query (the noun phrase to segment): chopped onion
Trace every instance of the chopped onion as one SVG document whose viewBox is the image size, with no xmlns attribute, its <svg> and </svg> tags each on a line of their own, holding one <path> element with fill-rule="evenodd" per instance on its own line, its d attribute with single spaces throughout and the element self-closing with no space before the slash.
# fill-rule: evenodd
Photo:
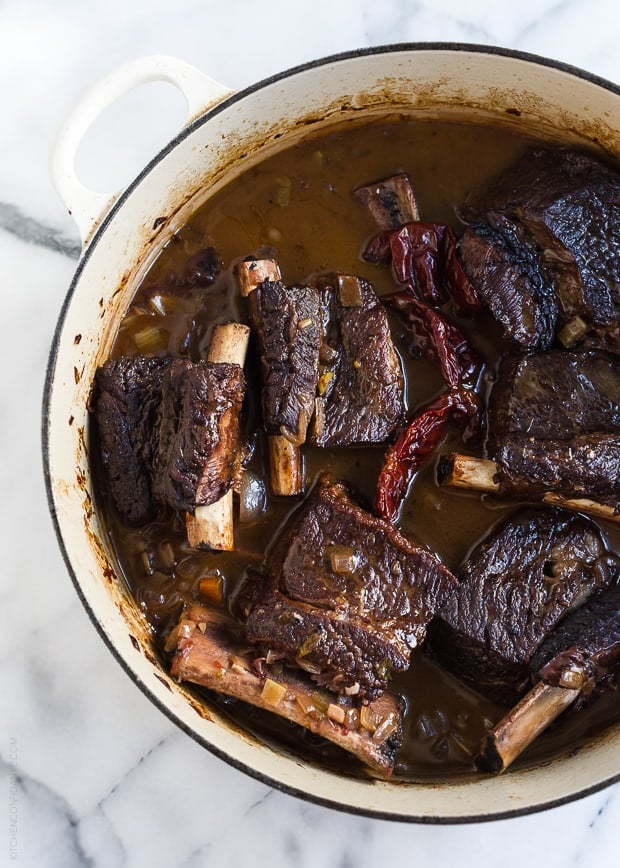
<svg viewBox="0 0 620 868">
<path fill-rule="evenodd" d="M 368 731 L 374 733 L 382 721 L 382 718 L 368 706 L 362 706 L 360 713 L 360 725 Z"/>
<path fill-rule="evenodd" d="M 588 330 L 588 326 L 581 317 L 576 316 L 564 326 L 558 334 L 558 339 L 565 347 L 569 348 L 581 338 Z"/>
<path fill-rule="evenodd" d="M 363 306 L 363 298 L 361 285 L 359 280 L 356 276 L 346 275 L 338 275 L 338 282 L 340 302 L 344 307 L 359 307 Z"/>
<path fill-rule="evenodd" d="M 338 574 L 344 575 L 353 573 L 357 566 L 357 557 L 355 551 L 352 547 L 341 545 L 334 545 L 329 548 L 329 554 L 331 567 L 334 572 Z"/>
<path fill-rule="evenodd" d="M 269 705 L 273 707 L 277 707 L 284 696 L 287 688 L 269 678 L 267 678 L 263 687 L 261 694 L 261 698 Z"/>
<path fill-rule="evenodd" d="M 267 498 L 265 484 L 259 475 L 254 472 L 247 469 L 244 469 L 241 475 L 241 480 L 239 488 L 240 506 L 239 519 L 242 524 L 250 524 L 258 520 L 265 510 Z"/>
<path fill-rule="evenodd" d="M 200 594 L 211 602 L 217 605 L 222 605 L 224 595 L 223 578 L 220 574 L 213 574 L 199 579 L 198 588 Z"/>
<path fill-rule="evenodd" d="M 395 732 L 398 726 L 396 716 L 392 713 L 386 716 L 377 727 L 374 732 L 372 738 L 374 742 L 381 744 Z"/>
<path fill-rule="evenodd" d="M 328 704 L 327 714 L 328 718 L 342 725 L 345 721 L 345 711 L 342 706 L 332 703 Z"/>
</svg>

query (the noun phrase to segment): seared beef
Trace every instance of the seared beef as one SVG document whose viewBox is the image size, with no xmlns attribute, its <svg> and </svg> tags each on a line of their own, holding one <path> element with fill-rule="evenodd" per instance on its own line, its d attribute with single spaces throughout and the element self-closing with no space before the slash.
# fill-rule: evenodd
<svg viewBox="0 0 620 868">
<path fill-rule="evenodd" d="M 316 411 L 310 441 L 324 447 L 383 442 L 404 419 L 403 378 L 398 357 L 393 345 L 386 313 L 369 282 L 355 277 L 342 275 L 333 280 L 324 282 L 322 291 L 323 339 Z"/>
<path fill-rule="evenodd" d="M 592 594 L 582 606 L 570 613 L 565 618 L 540 647 L 529 663 L 532 673 L 551 685 L 579 687 L 584 679 L 598 680 L 608 668 L 620 663 L 620 564 L 617 557 L 610 555 L 605 566 L 612 578 L 613 584 Z"/>
<path fill-rule="evenodd" d="M 609 583 L 614 578 L 607 566 L 608 554 L 597 526 L 586 518 L 560 510 L 524 510 L 493 531 L 473 552 L 459 572 L 459 585 L 439 611 L 433 644 L 442 662 L 465 681 L 481 692 L 499 700 L 514 701 L 529 682 L 529 660 L 557 624 L 570 610 L 582 604 L 592 591 Z"/>
<path fill-rule="evenodd" d="M 263 660 L 253 659 L 236 623 L 212 608 L 191 606 L 184 612 L 177 628 L 168 641 L 175 646 L 170 674 L 177 679 L 202 685 L 221 694 L 228 695 L 291 721 L 331 741 L 359 758 L 364 765 L 383 777 L 388 777 L 393 771 L 395 755 L 402 741 L 404 703 L 401 699 L 386 693 L 370 704 L 364 727 L 360 723 L 360 715 L 348 697 L 339 697 L 320 690 L 302 673 L 271 666 Z M 293 736 L 297 738 L 302 734 L 295 732 Z"/>
<path fill-rule="evenodd" d="M 199 362 L 178 359 L 172 362 L 165 372 L 162 385 L 162 398 L 158 416 L 157 447 L 154 458 L 153 494 L 156 498 L 176 509 L 191 511 L 198 505 L 208 505 L 220 499 L 231 487 L 235 470 L 240 454 L 239 431 L 239 418 L 245 391 L 245 381 L 242 368 L 235 364 Z"/>
<path fill-rule="evenodd" d="M 308 671 L 317 683 L 370 700 L 386 688 L 391 672 L 407 669 L 411 650 L 423 641 L 428 622 L 454 582 L 452 575 L 433 554 L 400 534 L 391 524 L 368 514 L 351 501 L 343 485 L 322 477 L 303 505 L 291 518 L 268 556 L 264 580 L 250 577 L 238 596 L 237 608 L 246 619 L 247 639 L 260 644 L 271 657 L 282 657 Z"/>
<path fill-rule="evenodd" d="M 465 271 L 504 327 L 507 336 L 524 349 L 545 349 L 551 345 L 554 330 L 548 327 L 557 307 L 557 330 L 578 315 L 590 327 L 612 328 L 620 316 L 620 175 L 590 156 L 563 149 L 529 152 L 511 169 L 472 195 L 462 210 L 465 218 L 471 225 L 461 241 L 459 248 Z M 556 299 L 549 303 L 550 290 Z"/>
<path fill-rule="evenodd" d="M 321 331 L 320 301 L 315 289 L 301 285 L 286 286 L 280 281 L 264 281 L 250 296 L 253 325 L 258 340 L 263 372 L 262 400 L 264 424 L 268 435 L 285 435 L 298 443 L 305 442 L 308 423 L 313 413 L 318 372 Z"/>
<path fill-rule="evenodd" d="M 97 425 L 99 447 L 105 479 L 115 506 L 128 523 L 136 525 L 143 523 L 150 517 L 152 510 L 151 467 L 155 445 L 152 433 L 161 394 L 162 375 L 170 362 L 169 358 L 149 357 L 134 355 L 106 361 L 96 372 L 92 403 Z"/>
<path fill-rule="evenodd" d="M 465 231 L 457 246 L 463 268 L 480 297 L 484 300 L 508 337 L 523 349 L 548 348 L 554 340 L 557 323 L 557 305 L 554 292 L 540 272 L 536 248 L 525 241 L 515 225 L 498 215 L 487 215 L 488 223 L 476 219 Z"/>
<path fill-rule="evenodd" d="M 317 279 L 315 286 L 286 286 L 279 281 L 263 281 L 250 296 L 251 312 L 263 368 L 262 406 L 266 432 L 273 436 L 282 435 L 297 444 L 306 442 L 309 422 L 314 417 L 308 439 L 319 446 L 337 446 L 384 441 L 404 418 L 403 377 L 391 337 L 386 313 L 369 282 L 347 276 Z"/>
<path fill-rule="evenodd" d="M 547 490 L 569 497 L 586 497 L 616 507 L 620 500 L 620 364 L 605 358 L 584 354 L 573 354 L 557 350 L 519 358 L 507 357 L 502 361 L 489 403 L 489 431 L 488 450 L 498 467 L 497 479 L 501 493 L 528 499 L 541 498 Z"/>
</svg>

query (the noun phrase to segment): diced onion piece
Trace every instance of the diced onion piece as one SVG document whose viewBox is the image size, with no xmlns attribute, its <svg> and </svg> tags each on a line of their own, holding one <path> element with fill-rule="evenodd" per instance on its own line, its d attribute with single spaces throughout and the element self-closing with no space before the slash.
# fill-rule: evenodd
<svg viewBox="0 0 620 868">
<path fill-rule="evenodd" d="M 558 339 L 565 347 L 569 348 L 581 338 L 588 330 L 588 326 L 581 317 L 577 315 L 564 326 L 558 334 Z"/>
<path fill-rule="evenodd" d="M 312 700 L 316 710 L 323 714 L 327 713 L 329 705 L 329 701 L 325 696 L 318 692 L 314 692 L 312 695 Z"/>
<path fill-rule="evenodd" d="M 347 709 L 345 719 L 345 724 L 349 730 L 358 730 L 360 723 L 360 710 L 354 707 L 352 707 Z"/>
<path fill-rule="evenodd" d="M 382 721 L 382 718 L 368 706 L 362 706 L 360 713 L 360 726 L 369 732 L 374 733 Z"/>
<path fill-rule="evenodd" d="M 333 703 L 329 703 L 327 710 L 327 716 L 332 720 L 342 725 L 345 721 L 345 710 L 339 705 Z"/>
<path fill-rule="evenodd" d="M 295 698 L 304 713 L 310 717 L 317 718 L 317 710 L 311 698 L 307 695 L 303 693 L 297 693 Z"/>
<path fill-rule="evenodd" d="M 223 577 L 217 574 L 213 574 L 199 579 L 198 588 L 200 594 L 211 602 L 217 605 L 221 605 L 223 601 Z"/>
<path fill-rule="evenodd" d="M 243 524 L 250 524 L 258 520 L 265 510 L 267 498 L 265 484 L 258 474 L 250 470 L 244 469 L 241 474 L 241 479 L 239 489 L 240 506 L 239 507 L 239 521 Z"/>
<path fill-rule="evenodd" d="M 334 371 L 325 371 L 319 376 L 318 381 L 318 391 L 319 395 L 324 395 L 330 383 L 334 376 Z"/>
<path fill-rule="evenodd" d="M 280 207 L 287 207 L 290 201 L 291 187 L 291 179 L 288 177 L 279 177 L 277 180 L 277 187 L 273 199 L 274 203 Z"/>
<path fill-rule="evenodd" d="M 353 573 L 357 566 L 357 557 L 353 548 L 342 545 L 335 545 L 330 548 L 329 554 L 331 567 L 334 572 L 338 574 L 344 575 Z"/>
<path fill-rule="evenodd" d="M 267 677 L 261 693 L 261 698 L 269 705 L 273 707 L 277 707 L 284 696 L 286 692 L 286 687 Z"/>
<path fill-rule="evenodd" d="M 340 302 L 344 307 L 359 307 L 363 306 L 363 298 L 361 285 L 359 280 L 356 276 L 348 275 L 338 275 L 338 282 Z"/>
<path fill-rule="evenodd" d="M 358 694 L 360 690 L 360 686 L 359 682 L 355 682 L 355 683 L 351 685 L 344 688 L 344 693 L 348 696 L 353 696 Z"/>
<path fill-rule="evenodd" d="M 338 350 L 334 348 L 330 345 L 325 342 L 321 344 L 319 351 L 319 361 L 323 364 L 333 364 L 338 357 Z"/>
<path fill-rule="evenodd" d="M 396 730 L 398 725 L 395 713 L 390 713 L 379 723 L 374 732 L 372 738 L 377 744 L 381 744 L 389 738 Z"/>
<path fill-rule="evenodd" d="M 313 321 L 311 317 L 306 317 L 298 320 L 297 325 L 298 330 L 305 330 L 313 326 Z"/>
<path fill-rule="evenodd" d="M 137 350 L 142 353 L 150 352 L 156 349 L 167 347 L 169 336 L 167 331 L 154 325 L 150 325 L 135 333 L 133 337 Z"/>
</svg>

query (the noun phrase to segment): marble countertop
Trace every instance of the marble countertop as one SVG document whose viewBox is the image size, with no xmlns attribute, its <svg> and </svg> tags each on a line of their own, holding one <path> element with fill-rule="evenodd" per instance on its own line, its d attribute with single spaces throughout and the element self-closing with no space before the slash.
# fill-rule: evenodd
<svg viewBox="0 0 620 868">
<path fill-rule="evenodd" d="M 235 90 L 298 63 L 344 50 L 403 41 L 452 41 L 491 44 L 543 54 L 620 83 L 620 8 L 614 0 L 523 0 L 519 2 L 368 0 L 229 1 L 220 4 L 181 0 L 111 0 L 101 3 L 4 0 L 0 5 L 0 77 L 4 110 L 0 133 L 0 276 L 3 315 L 2 426 L 4 562 L 0 580 L 3 627 L 0 633 L 0 778 L 4 819 L 0 845 L 0 865 L 16 864 L 36 868 L 143 868 L 332 866 L 366 868 L 395 860 L 436 866 L 533 865 L 609 868 L 618 864 L 620 785 L 548 812 L 485 824 L 445 827 L 401 824 L 339 813 L 275 791 L 232 768 L 197 745 L 151 705 L 120 668 L 94 630 L 68 578 L 48 516 L 40 459 L 40 407 L 47 357 L 56 320 L 80 252 L 77 230 L 51 187 L 48 166 L 50 148 L 60 122 L 84 90 L 120 63 L 148 53 L 175 54 Z M 125 184 L 182 123 L 181 104 L 169 89 L 130 97 L 93 127 L 79 155 L 78 168 L 86 183 L 106 189 Z"/>
</svg>

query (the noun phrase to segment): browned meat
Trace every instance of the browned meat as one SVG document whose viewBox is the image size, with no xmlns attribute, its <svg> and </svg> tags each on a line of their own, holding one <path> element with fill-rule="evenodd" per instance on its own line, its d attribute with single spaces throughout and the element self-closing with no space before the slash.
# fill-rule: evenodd
<svg viewBox="0 0 620 868">
<path fill-rule="evenodd" d="M 501 493 L 536 500 L 549 491 L 571 498 L 587 497 L 616 508 L 620 502 L 620 364 L 602 357 L 553 350 L 521 358 L 506 357 L 501 363 L 489 405 L 489 432 L 488 449 L 498 468 L 496 479 Z"/>
<path fill-rule="evenodd" d="M 475 549 L 458 574 L 459 585 L 440 610 L 433 642 L 441 662 L 478 690 L 500 700 L 514 701 L 528 683 L 530 675 L 529 662 L 541 644 L 565 615 L 584 601 L 593 590 L 606 586 L 616 579 L 617 573 L 610 567 L 609 556 L 597 526 L 583 517 L 559 510 L 525 510 L 496 529 Z"/>
<path fill-rule="evenodd" d="M 386 313 L 369 282 L 355 277 L 341 275 L 324 283 L 322 288 L 323 338 L 316 410 L 310 441 L 318 445 L 328 447 L 385 441 L 404 420 L 403 378 L 399 360 L 393 345 Z"/>
<path fill-rule="evenodd" d="M 473 195 L 462 210 L 471 227 L 459 247 L 465 271 L 504 327 L 506 335 L 524 349 L 545 349 L 549 347 L 556 331 L 578 316 L 591 328 L 611 329 L 620 317 L 620 176 L 593 157 L 564 149 L 529 152 L 513 168 Z M 608 343 L 610 331 L 600 338 Z"/>
<path fill-rule="evenodd" d="M 161 396 L 162 376 L 170 359 L 135 355 L 107 361 L 97 370 L 91 404 L 97 423 L 99 449 L 105 480 L 116 507 L 125 520 L 134 525 L 143 524 L 152 514 L 151 468 L 155 446 L 152 431 Z"/>
<path fill-rule="evenodd" d="M 616 582 L 620 574 L 620 562 L 616 556 L 609 554 L 606 561 L 606 568 L 616 580 L 611 585 L 591 595 L 585 603 L 574 611 L 570 612 L 540 647 L 530 662 L 530 669 L 546 683 L 558 686 L 581 688 L 587 679 L 597 681 L 612 667 L 620 662 L 620 585 Z"/>
<path fill-rule="evenodd" d="M 316 681 L 338 692 L 370 699 L 384 691 L 392 672 L 407 669 L 411 651 L 424 640 L 428 623 L 454 582 L 453 576 L 433 554 L 400 534 L 391 524 L 369 514 L 352 502 L 342 484 L 321 478 L 303 505 L 291 518 L 268 556 L 264 581 L 250 576 L 238 597 L 237 610 L 245 617 L 247 637 L 272 657 L 280 657 L 307 670 Z"/>
<path fill-rule="evenodd" d="M 286 286 L 280 281 L 265 280 L 249 295 L 253 324 L 258 341 L 263 371 L 263 416 L 267 433 L 272 436 L 283 436 L 296 445 L 309 441 L 319 446 L 340 446 L 385 441 L 404 418 L 403 378 L 398 357 L 392 342 L 387 316 L 370 283 L 353 276 L 335 275 L 317 278 L 313 286 Z"/>
<path fill-rule="evenodd" d="M 240 459 L 239 418 L 245 392 L 245 379 L 241 367 L 235 364 L 190 361 L 178 359 L 172 362 L 164 374 L 156 434 L 157 448 L 154 457 L 153 493 L 158 500 L 176 509 L 192 511 L 196 505 L 208 505 L 220 499 L 231 487 L 235 470 Z"/>
<path fill-rule="evenodd" d="M 403 728 L 403 702 L 390 694 L 384 694 L 363 711 L 363 719 L 350 700 L 320 690 L 301 673 L 270 666 L 263 660 L 258 661 L 248 654 L 247 644 L 239 631 L 239 625 L 220 612 L 194 605 L 185 612 L 171 638 L 174 652 L 171 674 L 180 681 L 189 681 L 279 715 L 329 740 L 355 756 L 374 773 L 382 777 L 389 777 L 393 771 L 395 755 L 401 743 Z"/>
<path fill-rule="evenodd" d="M 310 287 L 299 285 L 286 286 L 280 281 L 264 281 L 250 295 L 252 319 L 259 346 L 263 372 L 262 404 L 264 425 L 268 434 L 285 436 L 299 444 L 305 442 L 308 424 L 313 413 L 318 374 L 321 327 L 320 301 L 316 291 Z"/>
</svg>

